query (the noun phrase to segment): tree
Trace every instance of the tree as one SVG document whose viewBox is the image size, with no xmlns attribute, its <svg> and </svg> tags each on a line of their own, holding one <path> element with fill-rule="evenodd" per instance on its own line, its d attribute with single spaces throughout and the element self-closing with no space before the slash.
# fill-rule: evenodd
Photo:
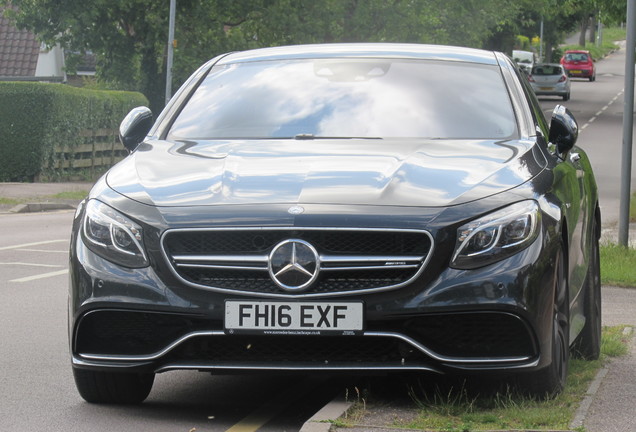
<svg viewBox="0 0 636 432">
<path fill-rule="evenodd" d="M 519 30 L 535 24 L 542 13 L 547 12 L 553 0 L 520 0 L 516 2 L 505 0 L 177 0 L 176 45 L 173 70 L 173 84 L 179 86 L 200 63 L 223 52 L 276 45 L 331 42 L 404 42 L 445 44 L 475 47 L 487 47 L 507 51 L 512 49 L 511 42 Z M 98 79 L 116 88 L 142 91 L 148 98 L 155 113 L 163 107 L 165 82 L 165 63 L 168 27 L 168 0 L 0 0 L 0 4 L 16 6 L 8 12 L 19 27 L 31 29 L 49 44 L 60 43 L 66 50 L 80 54 L 90 50 L 97 56 Z M 594 0 L 561 0 L 569 3 Z M 68 65 L 72 70 L 73 64 L 71 60 Z"/>
<path fill-rule="evenodd" d="M 26 28 L 36 33 L 46 44 L 53 45 L 58 42 L 68 51 L 75 53 L 77 58 L 88 50 L 96 55 L 98 78 L 115 88 L 140 91 L 148 97 L 153 110 L 158 111 L 163 107 L 163 94 L 165 86 L 165 61 L 168 27 L 168 2 L 151 0 L 66 0 L 62 2 L 55 0 L 3 0 L 5 4 L 16 6 L 8 13 L 20 28 Z M 229 45 L 218 42 L 225 39 L 223 32 L 223 18 L 228 14 L 220 14 L 219 10 L 225 8 L 228 13 L 237 12 L 237 6 L 229 0 L 213 2 L 202 0 L 178 0 L 178 32 L 177 39 L 183 35 L 180 52 L 184 65 L 189 65 L 203 57 L 200 51 L 207 50 L 206 59 L 218 47 L 224 48 Z M 74 66 L 73 56 L 67 67 L 72 70 Z M 182 66 L 176 71 L 185 73 Z"/>
</svg>

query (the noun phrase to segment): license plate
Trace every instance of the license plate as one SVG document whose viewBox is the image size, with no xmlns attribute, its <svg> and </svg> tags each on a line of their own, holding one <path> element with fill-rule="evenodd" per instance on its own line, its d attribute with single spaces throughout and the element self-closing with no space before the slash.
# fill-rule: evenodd
<svg viewBox="0 0 636 432">
<path fill-rule="evenodd" d="M 547 91 L 552 90 L 552 87 L 540 87 L 540 90 Z"/>
<path fill-rule="evenodd" d="M 582 74 L 582 71 L 580 70 L 571 70 L 570 73 L 573 74 Z"/>
<path fill-rule="evenodd" d="M 319 335 L 326 334 L 353 335 L 360 334 L 364 328 L 364 308 L 362 302 L 291 302 L 269 301 L 243 301 L 227 300 L 225 304 L 225 316 L 224 325 L 226 333 L 233 334 L 301 335 Z"/>
</svg>

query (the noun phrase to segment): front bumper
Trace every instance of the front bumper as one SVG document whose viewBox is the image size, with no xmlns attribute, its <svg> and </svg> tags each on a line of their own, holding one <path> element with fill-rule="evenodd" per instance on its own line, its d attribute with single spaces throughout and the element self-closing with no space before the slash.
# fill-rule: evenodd
<svg viewBox="0 0 636 432">
<path fill-rule="evenodd" d="M 539 96 L 563 96 L 567 95 L 571 90 L 564 84 L 550 85 L 546 85 L 536 84 L 532 83 L 532 88 L 535 94 Z"/>
<path fill-rule="evenodd" d="M 365 310 L 365 330 L 360 334 L 349 336 L 304 336 L 234 335 L 224 332 L 224 302 L 228 299 L 260 299 L 255 295 L 248 296 L 209 291 L 183 284 L 165 268 L 166 262 L 155 261 L 152 267 L 133 269 L 119 267 L 94 254 L 83 242 L 80 236 L 75 236 L 71 255 L 70 340 L 74 367 L 101 369 L 113 368 L 151 372 L 186 369 L 222 372 L 237 371 L 423 371 L 443 373 L 451 370 L 480 371 L 532 370 L 546 365 L 549 360 L 550 320 L 553 280 L 550 243 L 543 233 L 530 247 L 507 259 L 483 268 L 469 271 L 446 268 L 443 250 L 439 252 L 419 278 L 409 285 L 383 292 L 347 295 L 347 299 L 363 301 Z"/>
<path fill-rule="evenodd" d="M 593 76 L 593 71 L 594 70 L 590 69 L 570 68 L 572 69 L 566 69 L 566 73 L 567 73 L 569 77 L 577 78 L 588 78 Z"/>
</svg>

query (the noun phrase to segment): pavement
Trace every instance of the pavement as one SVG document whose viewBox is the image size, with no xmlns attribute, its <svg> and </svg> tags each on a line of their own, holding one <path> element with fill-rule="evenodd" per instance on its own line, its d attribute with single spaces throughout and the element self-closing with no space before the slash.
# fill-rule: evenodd
<svg viewBox="0 0 636 432">
<path fill-rule="evenodd" d="M 83 192 L 88 193 L 92 187 L 93 183 L 85 182 L 64 182 L 59 183 L 0 183 L 0 213 L 27 213 L 75 208 L 82 199 L 70 199 L 56 196 L 59 194 L 67 192 Z"/>
<path fill-rule="evenodd" d="M 589 389 L 570 426 L 571 430 L 584 430 L 588 432 L 636 432 L 636 344 L 632 336 L 630 346 L 630 353 L 626 356 L 614 359 L 601 369 Z M 416 417 L 421 410 L 413 404 L 402 404 L 377 406 L 369 405 L 350 416 L 350 410 L 353 404 L 343 398 L 337 398 L 322 409 L 303 425 L 301 432 L 393 432 L 413 429 L 402 429 L 392 426 L 398 421 L 402 423 Z M 65 192 L 83 192 L 87 194 L 93 184 L 88 182 L 70 182 L 66 183 L 0 183 L 0 213 L 27 213 L 75 208 L 81 200 L 79 197 L 67 198 L 58 194 Z M 636 289 L 603 286 L 603 326 L 628 325 L 627 331 L 636 328 Z M 617 242 L 617 224 L 605 224 L 602 231 L 602 241 Z M 631 223 L 629 231 L 630 245 L 636 248 L 636 223 Z M 345 427 L 338 424 L 348 424 Z"/>
</svg>

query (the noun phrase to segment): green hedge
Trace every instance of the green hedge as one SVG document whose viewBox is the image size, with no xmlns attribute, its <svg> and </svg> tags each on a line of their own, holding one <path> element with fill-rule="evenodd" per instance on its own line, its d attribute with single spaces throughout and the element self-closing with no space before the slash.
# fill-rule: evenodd
<svg viewBox="0 0 636 432">
<path fill-rule="evenodd" d="M 130 109 L 136 106 L 147 105 L 148 101 L 142 94 L 130 92 L 88 90 L 60 84 L 54 84 L 19 82 L 0 82 L 0 181 L 33 181 L 42 175 L 51 178 L 55 177 L 55 173 L 50 172 L 55 165 L 55 147 L 62 148 L 71 152 L 73 148 L 86 143 L 86 133 L 81 131 L 101 129 L 115 129 Z"/>
</svg>

